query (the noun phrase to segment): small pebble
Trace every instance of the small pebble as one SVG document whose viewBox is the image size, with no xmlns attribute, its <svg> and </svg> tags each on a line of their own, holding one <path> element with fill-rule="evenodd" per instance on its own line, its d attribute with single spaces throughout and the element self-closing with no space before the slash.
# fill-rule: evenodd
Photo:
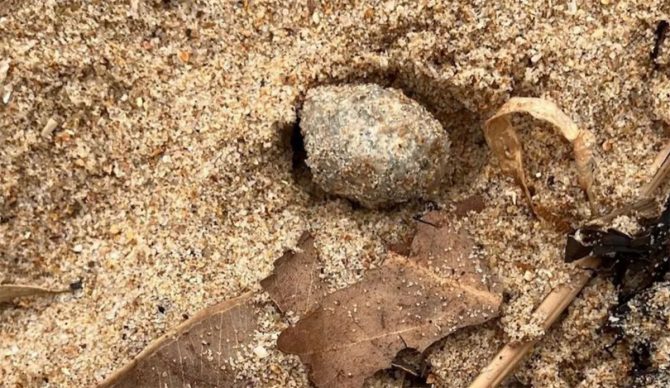
<svg viewBox="0 0 670 388">
<path fill-rule="evenodd" d="M 8 73 L 10 62 L 7 58 L 6 60 L 4 60 L 0 61 L 0 85 L 4 83 L 5 80 Z"/>
<path fill-rule="evenodd" d="M 267 357 L 269 354 L 267 350 L 261 345 L 259 345 L 253 349 L 254 354 L 259 358 L 261 359 Z"/>
<path fill-rule="evenodd" d="M 401 91 L 372 84 L 363 85 L 327 86 L 311 89 L 307 94 L 301 117 L 301 131 L 303 135 L 307 157 L 306 162 L 313 174 L 313 179 L 324 191 L 351 199 L 368 208 L 381 208 L 416 198 L 429 198 L 435 192 L 447 169 L 449 145 L 448 135 L 437 120 L 420 104 L 404 95 Z"/>
<path fill-rule="evenodd" d="M 49 118 L 46 124 L 41 133 L 42 137 L 47 138 L 47 139 L 51 137 L 54 131 L 57 127 L 58 126 L 58 122 L 52 117 L 50 118 Z"/>
<path fill-rule="evenodd" d="M 4 87 L 4 91 L 2 95 L 2 101 L 6 106 L 9 102 L 12 94 L 13 89 L 12 85 L 7 85 Z"/>
</svg>

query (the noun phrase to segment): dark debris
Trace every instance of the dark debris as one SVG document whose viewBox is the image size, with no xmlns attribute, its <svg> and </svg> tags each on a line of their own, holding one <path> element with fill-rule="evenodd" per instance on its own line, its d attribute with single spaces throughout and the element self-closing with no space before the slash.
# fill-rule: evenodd
<svg viewBox="0 0 670 388">
<path fill-rule="evenodd" d="M 643 231 L 636 235 L 631 236 L 614 229 L 603 230 L 590 227 L 581 228 L 568 235 L 565 256 L 566 262 L 572 262 L 588 255 L 595 255 L 604 259 L 604 267 L 611 268 L 615 284 L 619 287 L 619 300 L 622 304 L 641 291 L 647 288 L 656 282 L 662 280 L 669 269 L 670 251 L 670 199 L 666 204 L 663 211 L 659 217 L 645 222 Z"/>
</svg>

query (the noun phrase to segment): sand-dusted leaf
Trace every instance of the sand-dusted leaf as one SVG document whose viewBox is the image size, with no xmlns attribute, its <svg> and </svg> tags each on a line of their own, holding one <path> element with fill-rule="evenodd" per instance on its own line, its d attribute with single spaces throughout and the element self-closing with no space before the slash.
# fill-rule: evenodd
<svg viewBox="0 0 670 388">
<path fill-rule="evenodd" d="M 314 244 L 314 238 L 306 231 L 299 240 L 298 244 L 299 252 L 289 251 L 275 261 L 273 274 L 262 280 L 261 285 L 269 294 L 282 312 L 291 311 L 301 316 L 318 305 L 327 292 L 327 286 L 320 276 L 318 257 Z"/>
<path fill-rule="evenodd" d="M 176 388 L 189 387 L 247 387 L 249 382 L 237 379 L 232 364 L 237 357 L 253 339 L 253 335 L 258 326 L 251 297 L 250 293 L 204 309 L 169 333 L 154 341 L 130 362 L 109 376 L 98 388 L 114 387 L 119 388 L 148 387 Z"/>
<path fill-rule="evenodd" d="M 417 235 L 412 246 L 412 258 L 391 253 L 382 266 L 367 273 L 362 281 L 326 296 L 318 307 L 280 335 L 278 342 L 279 349 L 287 353 L 296 354 L 310 367 L 310 378 L 319 387 L 360 387 L 365 379 L 381 369 L 389 368 L 399 351 L 408 347 L 423 352 L 434 342 L 462 327 L 482 323 L 496 316 L 501 302 L 501 295 L 493 285 L 486 265 L 471 256 L 472 243 L 466 233 L 455 229 L 445 214 L 430 212 L 418 226 Z"/>
<path fill-rule="evenodd" d="M 451 206 L 453 210 L 452 214 L 457 217 L 464 217 L 471 213 L 478 213 L 482 211 L 486 206 L 484 199 L 481 195 L 476 194 L 456 202 Z"/>
<path fill-rule="evenodd" d="M 56 290 L 35 286 L 28 285 L 8 284 L 0 285 L 0 303 L 6 302 L 10 301 L 15 298 L 21 297 L 58 294 L 69 291 L 67 290 Z"/>
<path fill-rule="evenodd" d="M 476 194 L 458 201 L 451 203 L 449 207 L 449 218 L 453 219 L 457 219 L 465 217 L 475 213 L 479 213 L 487 206 L 484 199 L 480 194 Z M 399 241 L 388 246 L 389 251 L 405 256 L 409 256 L 411 253 L 412 245 L 416 236 L 416 229 L 401 238 Z M 419 220 L 424 222 L 432 217 L 437 213 L 434 212 Z M 443 215 L 447 213 L 439 213 Z"/>
<path fill-rule="evenodd" d="M 592 212 L 596 214 L 595 201 L 592 187 L 593 183 L 593 162 L 592 151 L 593 135 L 588 131 L 579 129 L 573 121 L 552 102 L 538 98 L 530 98 L 514 97 L 504 104 L 485 124 L 484 132 L 487 143 L 498 160 L 503 172 L 513 177 L 518 185 L 522 187 L 525 196 L 532 210 L 538 217 L 542 217 L 533 205 L 523 166 L 523 150 L 518 136 L 508 117 L 512 113 L 528 113 L 536 118 L 551 123 L 572 144 L 577 168 L 579 184 L 586 194 L 590 203 Z"/>
</svg>

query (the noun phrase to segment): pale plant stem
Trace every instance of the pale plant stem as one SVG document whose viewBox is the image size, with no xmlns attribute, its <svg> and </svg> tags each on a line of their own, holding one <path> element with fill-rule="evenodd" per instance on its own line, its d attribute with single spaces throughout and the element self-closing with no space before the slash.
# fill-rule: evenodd
<svg viewBox="0 0 670 388">
<path fill-rule="evenodd" d="M 590 256 L 575 262 L 580 269 L 578 274 L 572 277 L 569 282 L 558 287 L 548 294 L 534 312 L 534 316 L 542 320 L 542 326 L 545 330 L 549 329 L 571 303 L 587 283 L 592 276 L 592 270 L 597 268 L 600 263 L 600 258 Z M 538 339 L 524 342 L 511 342 L 504 346 L 489 364 L 471 384 L 469 388 L 492 388 L 498 386 L 516 367 L 519 363 L 530 351 Z"/>
</svg>

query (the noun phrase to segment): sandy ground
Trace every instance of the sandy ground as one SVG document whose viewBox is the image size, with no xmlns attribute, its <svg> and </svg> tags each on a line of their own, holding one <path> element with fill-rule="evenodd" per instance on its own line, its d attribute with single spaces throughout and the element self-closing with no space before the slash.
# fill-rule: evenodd
<svg viewBox="0 0 670 388">
<path fill-rule="evenodd" d="M 570 275 L 570 267 L 562 263 L 564 237 L 531 216 L 518 188 L 503 176 L 488 151 L 481 132 L 482 122 L 511 95 L 553 99 L 578 125 L 596 134 L 596 193 L 601 211 L 611 210 L 631 199 L 649 176 L 648 168 L 665 140 L 670 111 L 669 69 L 650 60 L 657 23 L 668 16 L 670 5 L 664 1 L 398 1 L 54 1 L 0 0 L 0 64 L 9 63 L 6 77 L 0 72 L 0 281 L 59 287 L 81 280 L 82 290 L 52 298 L 23 301 L 0 310 L 0 385 L 8 387 L 90 387 L 130 359 L 151 341 L 201 308 L 253 289 L 272 270 L 272 262 L 307 229 L 314 233 L 325 275 L 333 290 L 353 282 L 383 261 L 387 245 L 399 241 L 412 227 L 412 217 L 429 207 L 418 200 L 383 212 L 360 209 L 345 200 L 312 195 L 292 175 L 292 153 L 288 139 L 305 91 L 314 85 L 368 81 L 397 87 L 427 107 L 452 136 L 452 170 L 434 203 L 445 206 L 476 193 L 486 197 L 487 209 L 468 221 L 480 253 L 503 283 L 506 297 L 500 320 L 456 333 L 432 358 L 436 377 L 445 386 L 464 386 L 505 340 L 543 334 L 526 318 L 543 295 Z M 614 386 L 626 381 L 631 362 L 623 344 L 610 355 L 602 350 L 612 339 L 599 331 L 616 297 L 611 283 L 596 279 L 509 382 L 541 387 Z M 548 127 L 521 116 L 529 172 L 539 202 L 578 223 L 592 216 L 577 184 L 570 148 Z M 240 371 L 264 386 L 306 386 L 306 374 L 299 361 L 270 348 L 268 359 L 248 361 Z M 267 329 L 276 333 L 288 324 L 269 306 Z"/>
</svg>

